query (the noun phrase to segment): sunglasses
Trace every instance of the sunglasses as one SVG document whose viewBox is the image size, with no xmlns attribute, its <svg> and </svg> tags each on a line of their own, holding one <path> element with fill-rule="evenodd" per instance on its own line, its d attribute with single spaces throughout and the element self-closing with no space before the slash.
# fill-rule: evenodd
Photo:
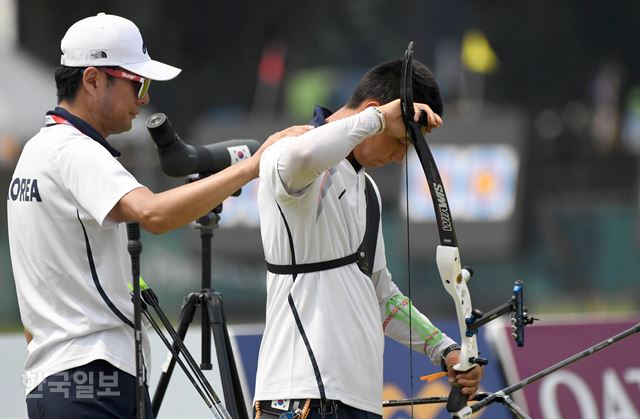
<svg viewBox="0 0 640 419">
<path fill-rule="evenodd" d="M 114 69 L 106 67 L 95 67 L 113 77 L 132 81 L 138 86 L 139 86 L 137 95 L 138 99 L 143 99 L 148 92 L 151 80 L 129 72 L 125 71 L 121 69 Z"/>
</svg>

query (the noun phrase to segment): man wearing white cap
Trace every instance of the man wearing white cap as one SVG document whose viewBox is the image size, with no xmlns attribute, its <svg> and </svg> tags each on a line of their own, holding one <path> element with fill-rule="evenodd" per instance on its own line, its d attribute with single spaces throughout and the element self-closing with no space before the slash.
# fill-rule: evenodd
<svg viewBox="0 0 640 419">
<path fill-rule="evenodd" d="M 106 141 L 107 136 L 129 130 L 141 107 L 149 103 L 150 80 L 170 80 L 180 73 L 180 69 L 151 59 L 139 30 L 133 22 L 121 17 L 102 13 L 76 22 L 70 27 L 61 42 L 61 66 L 55 70 L 58 106 L 46 114 L 46 125 L 25 146 L 10 183 L 7 203 L 10 251 L 21 315 L 28 341 L 28 354 L 23 379 L 26 389 L 29 418 L 135 417 L 135 366 L 132 322 L 133 310 L 127 286 L 132 277 L 128 254 L 125 222 L 137 222 L 148 231 L 158 234 L 180 227 L 207 213 L 257 175 L 261 152 L 266 145 L 286 135 L 294 135 L 309 130 L 306 126 L 297 127 L 272 135 L 255 155 L 202 180 L 156 194 L 139 183 L 116 159 L 121 154 Z M 145 367 L 150 367 L 148 340 L 143 337 Z M 147 393 L 147 418 L 153 417 Z"/>
</svg>

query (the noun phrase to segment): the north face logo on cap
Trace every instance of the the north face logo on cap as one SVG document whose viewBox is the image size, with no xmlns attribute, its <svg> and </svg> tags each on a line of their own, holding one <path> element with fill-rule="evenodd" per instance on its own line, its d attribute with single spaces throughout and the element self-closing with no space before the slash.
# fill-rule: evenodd
<svg viewBox="0 0 640 419">
<path fill-rule="evenodd" d="M 99 49 L 101 50 L 90 50 L 90 57 L 92 60 L 103 59 L 107 59 L 108 57 L 107 53 L 105 50 Z"/>
</svg>

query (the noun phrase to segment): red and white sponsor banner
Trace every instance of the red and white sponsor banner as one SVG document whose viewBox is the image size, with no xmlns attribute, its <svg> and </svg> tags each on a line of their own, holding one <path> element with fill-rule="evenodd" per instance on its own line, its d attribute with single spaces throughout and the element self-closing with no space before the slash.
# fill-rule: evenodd
<svg viewBox="0 0 640 419">
<path fill-rule="evenodd" d="M 595 353 L 579 360 L 523 388 L 512 395 L 518 405 L 526 410 L 532 418 L 549 419 L 575 418 L 590 419 L 640 419 L 640 334 L 634 334 Z M 492 328 L 492 336 L 502 363 L 508 385 L 512 385 L 622 332 L 640 323 L 640 319 L 620 320 L 587 317 L 581 320 L 567 320 L 541 321 L 526 328 L 525 347 L 518 348 L 510 337 L 511 331 L 510 325 L 502 325 Z"/>
</svg>

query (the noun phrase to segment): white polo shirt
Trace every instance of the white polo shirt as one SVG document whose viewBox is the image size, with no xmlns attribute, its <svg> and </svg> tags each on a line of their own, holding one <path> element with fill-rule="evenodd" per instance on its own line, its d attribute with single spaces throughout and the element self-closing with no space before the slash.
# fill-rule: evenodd
<svg viewBox="0 0 640 419">
<path fill-rule="evenodd" d="M 329 270 L 300 274 L 294 280 L 292 275 L 267 274 L 266 324 L 260 348 L 254 400 L 265 400 L 321 398 L 321 387 L 326 399 L 339 400 L 350 406 L 382 415 L 383 357 L 385 333 L 416 350 L 425 351 L 435 364 L 443 349 L 454 341 L 439 332 L 422 314 L 415 319 L 412 328 L 422 327 L 437 332 L 437 338 L 428 346 L 414 329 L 412 338 L 408 326 L 396 318 L 388 321 L 392 325 L 383 330 L 383 323 L 389 315 L 386 308 L 391 299 L 402 295 L 392 280 L 386 266 L 384 242 L 380 225 L 378 235 L 372 278 L 363 274 L 355 263 Z M 379 129 L 379 119 L 370 108 L 356 115 L 315 129 L 297 138 L 283 139 L 265 150 L 261 159 L 258 198 L 262 239 L 266 261 L 279 265 L 290 265 L 293 261 L 289 238 L 291 234 L 297 264 L 334 260 L 354 253 L 363 240 L 366 228 L 365 172 L 362 168 L 357 172 L 345 157 L 352 148 Z M 291 148 L 301 146 L 305 162 L 295 171 L 297 160 L 289 158 Z M 299 184 L 308 185 L 299 191 L 290 191 L 282 174 Z"/>
<path fill-rule="evenodd" d="M 127 286 L 132 280 L 130 259 L 127 250 L 126 225 L 113 223 L 105 217 L 125 193 L 142 186 L 111 154 L 105 147 L 70 124 L 63 123 L 43 128 L 25 145 L 10 183 L 7 200 L 10 252 L 22 323 L 34 337 L 28 346 L 24 383 L 27 394 L 49 375 L 99 359 L 105 360 L 135 377 L 135 364 L 133 330 L 133 308 Z M 147 335 L 143 339 L 147 367 L 151 364 Z"/>
</svg>

